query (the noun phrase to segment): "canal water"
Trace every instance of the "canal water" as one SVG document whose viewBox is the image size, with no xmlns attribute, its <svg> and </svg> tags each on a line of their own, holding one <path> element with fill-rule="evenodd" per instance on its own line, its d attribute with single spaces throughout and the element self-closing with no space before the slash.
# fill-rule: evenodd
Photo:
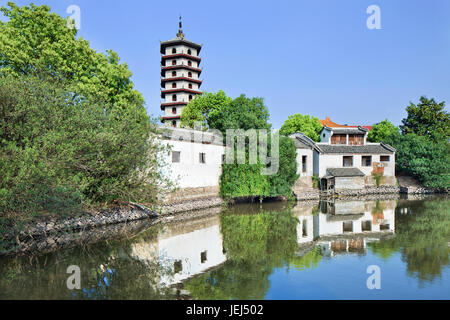
<svg viewBox="0 0 450 320">
<path fill-rule="evenodd" d="M 188 219 L 149 226 L 143 221 L 143 227 L 129 234 L 94 243 L 89 243 L 51 253 L 0 259 L 0 299 L 450 299 L 450 273 L 449 262 L 450 240 L 450 200 L 441 197 L 416 200 L 340 201 L 290 204 L 282 202 L 237 205 L 227 208 L 215 208 L 192 213 Z"/>
</svg>

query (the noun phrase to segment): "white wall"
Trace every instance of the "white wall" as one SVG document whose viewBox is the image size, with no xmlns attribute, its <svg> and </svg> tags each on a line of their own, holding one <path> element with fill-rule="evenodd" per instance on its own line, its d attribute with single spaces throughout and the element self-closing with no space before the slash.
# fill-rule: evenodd
<svg viewBox="0 0 450 320">
<path fill-rule="evenodd" d="M 297 154 L 296 158 L 297 164 L 297 173 L 301 176 L 312 176 L 313 174 L 313 150 L 311 149 L 297 149 Z M 302 159 L 303 155 L 307 157 L 306 162 L 307 163 L 306 168 L 306 172 L 302 172 Z"/>
<path fill-rule="evenodd" d="M 180 151 L 180 163 L 172 163 L 172 154 L 165 156 L 166 163 L 168 163 L 168 173 L 172 181 L 176 182 L 180 188 L 190 188 L 214 186 L 219 186 L 219 178 L 221 173 L 222 157 L 225 151 L 225 147 L 219 145 L 196 143 L 181 141 L 163 140 L 164 144 L 170 145 L 173 151 Z M 206 153 L 206 163 L 204 164 L 199 162 L 199 153 Z"/>
</svg>

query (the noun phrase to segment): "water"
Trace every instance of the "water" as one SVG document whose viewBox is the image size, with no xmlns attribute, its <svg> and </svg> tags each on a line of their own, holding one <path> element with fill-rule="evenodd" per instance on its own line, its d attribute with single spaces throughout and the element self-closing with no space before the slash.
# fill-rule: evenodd
<svg viewBox="0 0 450 320">
<path fill-rule="evenodd" d="M 450 299 L 450 274 L 449 261 L 450 239 L 450 201 L 443 197 L 423 200 L 337 201 L 333 203 L 299 203 L 295 206 L 282 202 L 234 206 L 228 209 L 216 208 L 197 212 L 188 220 L 148 226 L 148 222 L 142 222 L 143 231 L 133 227 L 133 234 L 92 244 L 85 244 L 51 253 L 13 258 L 0 258 L 0 299 Z M 80 267 L 81 289 L 68 290 L 67 285 L 67 268 L 72 265 Z M 368 277 L 377 275 L 367 271 L 370 265 L 379 270 L 379 289 L 368 289 Z M 372 279 L 369 284 L 378 284 Z"/>
</svg>

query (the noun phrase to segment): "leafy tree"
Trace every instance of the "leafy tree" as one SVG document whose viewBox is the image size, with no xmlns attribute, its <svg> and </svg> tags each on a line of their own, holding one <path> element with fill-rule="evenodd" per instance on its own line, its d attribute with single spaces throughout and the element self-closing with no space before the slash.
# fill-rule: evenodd
<svg viewBox="0 0 450 320">
<path fill-rule="evenodd" d="M 287 136 L 297 132 L 301 132 L 315 141 L 319 141 L 320 139 L 319 133 L 323 127 L 318 118 L 307 115 L 303 115 L 299 113 L 289 116 L 280 129 L 280 133 Z"/>
<path fill-rule="evenodd" d="M 425 136 L 420 136 L 412 133 L 403 135 L 397 133 L 390 136 L 386 142 L 397 148 L 396 157 L 396 167 L 398 171 L 402 171 L 415 177 L 427 187 L 446 188 L 450 188 L 450 144 L 444 140 L 433 141 Z"/>
<path fill-rule="evenodd" d="M 385 119 L 379 123 L 374 125 L 372 129 L 368 134 L 368 141 L 373 142 L 384 142 L 392 135 L 399 132 L 398 131 L 399 129 L 392 124 L 389 120 Z"/>
<path fill-rule="evenodd" d="M 108 50 L 106 55 L 98 53 L 89 46 L 89 42 L 77 36 L 77 29 L 68 27 L 67 20 L 54 13 L 50 13 L 50 7 L 32 5 L 20 7 L 9 1 L 7 7 L 2 7 L 0 10 L 9 21 L 0 23 L 0 73 L 5 74 L 26 74 L 45 73 L 56 79 L 65 79 L 71 81 L 74 85 L 74 91 L 84 95 L 96 96 L 110 108 L 120 110 L 130 107 L 143 105 L 144 101 L 142 95 L 134 89 L 130 78 L 132 74 L 126 64 L 119 64 L 119 57 L 114 51 Z"/>
<path fill-rule="evenodd" d="M 210 113 L 220 112 L 221 109 L 227 106 L 232 102 L 232 98 L 226 96 L 226 95 L 221 89 L 216 93 L 212 93 L 204 92 L 201 96 L 199 95 L 189 102 L 187 106 L 182 110 L 181 121 L 181 126 L 193 128 L 197 123 L 201 123 L 205 127 L 209 127 L 209 117 Z"/>
<path fill-rule="evenodd" d="M 72 209 L 79 210 L 83 205 L 110 202 L 116 200 L 155 203 L 159 192 L 165 180 L 159 170 L 159 165 L 154 155 L 162 150 L 154 135 L 155 129 L 151 124 L 143 106 L 130 105 L 119 115 L 95 97 L 81 96 L 74 93 L 74 85 L 58 81 L 26 75 L 20 76 L 7 75 L 0 78 L 0 115 L 5 121 L 0 120 L 0 206 L 0 212 L 34 213 L 44 211 L 59 213 L 67 213 Z"/>
<path fill-rule="evenodd" d="M 424 136 L 432 138 L 434 140 L 441 138 L 447 141 L 450 137 L 450 114 L 444 110 L 445 102 L 436 103 L 434 99 L 428 99 L 423 96 L 420 99 L 420 103 L 416 105 L 411 102 L 409 106 L 406 109 L 408 114 L 406 118 L 402 120 L 403 125 L 399 126 L 403 134 L 413 133 L 420 136 Z"/>
</svg>

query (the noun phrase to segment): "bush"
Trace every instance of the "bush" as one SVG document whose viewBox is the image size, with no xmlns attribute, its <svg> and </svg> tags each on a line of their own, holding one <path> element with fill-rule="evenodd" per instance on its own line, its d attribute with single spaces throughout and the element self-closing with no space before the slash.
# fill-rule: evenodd
<svg viewBox="0 0 450 320">
<path fill-rule="evenodd" d="M 160 185 L 158 181 L 160 177 L 154 155 L 160 148 L 154 139 L 148 138 L 153 129 L 143 105 L 129 105 L 127 109 L 108 108 L 105 104 L 91 97 L 78 95 L 70 84 L 47 78 L 40 78 L 33 76 L 8 76 L 0 77 L 0 177 L 0 211 L 27 212 L 47 211 L 52 212 L 68 211 L 81 208 L 82 204 L 97 204 L 118 200 L 155 202 Z"/>
</svg>

